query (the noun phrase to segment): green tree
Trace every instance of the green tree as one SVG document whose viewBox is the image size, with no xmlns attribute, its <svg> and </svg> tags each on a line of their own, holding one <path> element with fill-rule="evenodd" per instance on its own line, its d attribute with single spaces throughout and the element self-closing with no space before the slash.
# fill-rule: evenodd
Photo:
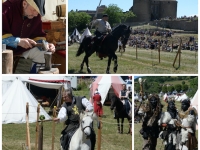
<svg viewBox="0 0 200 150">
<path fill-rule="evenodd" d="M 115 4 L 111 4 L 105 9 L 104 13 L 108 14 L 109 18 L 109 22 L 112 28 L 113 26 L 113 25 L 117 23 L 121 23 L 127 20 L 128 18 L 136 16 L 131 12 L 123 13 L 123 10 L 120 8 Z"/>
<path fill-rule="evenodd" d="M 167 89 L 169 92 L 173 92 L 175 90 L 174 86 L 168 86 Z"/>
<path fill-rule="evenodd" d="M 190 85 L 189 89 L 187 93 L 187 94 L 189 97 L 193 97 L 196 92 L 198 88 L 198 77 L 195 77 L 191 76 Z M 192 77 L 193 77 L 193 78 L 192 79 Z"/>
<path fill-rule="evenodd" d="M 185 81 L 182 81 L 182 85 L 186 84 L 185 83 Z"/>
<path fill-rule="evenodd" d="M 182 88 L 181 84 L 176 84 L 175 86 L 175 90 L 179 93 L 180 92 Z"/>
<path fill-rule="evenodd" d="M 89 24 L 91 20 L 91 16 L 84 12 L 77 12 L 71 11 L 69 12 L 68 13 L 68 28 L 69 32 L 72 32 L 76 27 L 78 30 L 82 30 L 86 28 L 86 24 Z"/>
<path fill-rule="evenodd" d="M 165 93 L 169 92 L 168 91 L 167 86 L 165 84 L 162 88 L 162 92 Z"/>
<path fill-rule="evenodd" d="M 182 91 L 186 92 L 189 88 L 190 87 L 186 84 L 183 84 L 182 87 Z"/>
</svg>

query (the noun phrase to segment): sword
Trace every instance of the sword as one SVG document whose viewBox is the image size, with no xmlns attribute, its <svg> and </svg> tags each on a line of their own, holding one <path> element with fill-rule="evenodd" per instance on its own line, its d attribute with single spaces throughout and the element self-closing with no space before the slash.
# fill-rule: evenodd
<svg viewBox="0 0 200 150">
<path fill-rule="evenodd" d="M 96 12 L 94 17 L 96 18 L 98 13 L 98 8 L 100 7 L 101 3 L 102 0 L 100 0 L 99 4 L 96 10 Z M 92 22 L 91 28 L 92 30 L 93 24 Z"/>
</svg>

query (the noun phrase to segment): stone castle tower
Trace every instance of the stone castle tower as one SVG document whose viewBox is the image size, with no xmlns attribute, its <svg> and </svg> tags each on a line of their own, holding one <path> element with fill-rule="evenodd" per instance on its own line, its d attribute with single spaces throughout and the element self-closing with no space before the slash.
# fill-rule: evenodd
<svg viewBox="0 0 200 150">
<path fill-rule="evenodd" d="M 159 20 L 159 19 L 167 17 L 176 18 L 177 14 L 177 1 L 175 0 L 133 0 L 133 5 L 131 9 L 136 16 L 134 19 L 134 21 L 141 22 L 146 22 L 156 20 L 156 19 Z"/>
</svg>

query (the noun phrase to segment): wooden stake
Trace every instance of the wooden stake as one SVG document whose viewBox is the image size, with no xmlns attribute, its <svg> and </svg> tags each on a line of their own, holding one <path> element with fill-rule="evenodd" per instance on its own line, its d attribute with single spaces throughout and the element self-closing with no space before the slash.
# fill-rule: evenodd
<svg viewBox="0 0 200 150">
<path fill-rule="evenodd" d="M 98 145 L 97 150 L 101 150 L 101 127 L 102 129 L 101 117 L 98 117 L 99 122 L 98 135 Z"/>
<path fill-rule="evenodd" d="M 27 101 L 26 108 L 26 147 L 28 147 L 28 150 L 31 150 L 30 141 L 30 137 L 29 124 L 29 104 Z"/>
<path fill-rule="evenodd" d="M 38 150 L 43 150 L 43 120 L 39 125 L 39 131 L 38 144 Z"/>
<path fill-rule="evenodd" d="M 137 51 L 137 39 L 136 42 L 136 60 L 138 58 Z"/>
<path fill-rule="evenodd" d="M 55 134 L 55 122 L 53 120 L 52 125 L 52 150 L 54 150 L 54 146 Z M 53 111 L 53 118 L 57 117 L 56 116 L 56 106 L 54 106 Z"/>
<path fill-rule="evenodd" d="M 3 52 L 2 53 L 2 74 L 12 74 L 13 70 L 13 51 L 11 50 L 7 50 Z"/>
<path fill-rule="evenodd" d="M 160 39 L 159 42 L 159 46 L 158 50 L 159 56 L 159 64 L 160 62 Z"/>
<path fill-rule="evenodd" d="M 39 130 L 38 132 L 39 128 L 39 121 L 38 123 L 39 119 L 40 108 L 40 104 L 38 102 L 37 112 L 37 116 L 36 129 L 36 133 L 35 146 L 35 150 L 37 150 L 38 146 L 38 136 Z"/>
</svg>

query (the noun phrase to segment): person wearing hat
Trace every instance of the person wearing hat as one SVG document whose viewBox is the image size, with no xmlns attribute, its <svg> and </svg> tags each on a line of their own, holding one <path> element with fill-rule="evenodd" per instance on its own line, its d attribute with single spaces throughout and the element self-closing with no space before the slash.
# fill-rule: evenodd
<svg viewBox="0 0 200 150">
<path fill-rule="evenodd" d="M 46 40 L 45 36 L 47 35 L 42 31 L 42 25 L 41 16 L 45 16 L 45 11 L 44 7 L 45 3 L 45 0 L 8 0 L 2 4 L 2 25 L 3 31 L 2 40 L 2 44 L 6 44 L 7 48 L 13 50 L 14 55 L 21 55 L 25 58 L 32 59 L 33 63 L 34 64 L 31 65 L 35 67 L 37 63 L 45 63 L 44 55 L 45 51 L 41 51 L 41 48 L 36 47 L 34 46 L 38 43 L 42 43 L 42 40 Z M 51 52 L 55 52 L 55 47 L 53 44 L 49 43 L 47 45 L 47 49 Z M 34 67 L 34 71 L 36 71 L 35 69 Z"/>
<path fill-rule="evenodd" d="M 181 103 L 181 111 L 179 113 L 180 118 L 181 122 L 180 128 L 181 126 L 180 137 L 181 137 L 179 142 L 178 140 L 179 145 L 179 149 L 186 150 L 192 150 L 197 148 L 197 139 L 195 134 L 196 130 L 197 118 L 197 112 L 195 108 L 190 107 L 190 100 L 188 99 L 184 99 Z"/>
<path fill-rule="evenodd" d="M 94 34 L 96 35 L 96 39 L 93 44 L 92 49 L 93 52 L 96 51 L 98 52 L 100 48 L 99 46 L 100 46 L 101 39 L 102 35 L 106 35 L 107 33 L 111 32 L 111 27 L 108 21 L 108 17 L 109 18 L 107 14 L 104 14 L 102 17 L 102 19 L 96 19 L 94 16 L 92 23 L 91 21 L 92 26 L 95 26 L 96 30 Z"/>
<path fill-rule="evenodd" d="M 72 91 L 71 89 L 65 89 L 62 94 L 62 97 L 64 101 L 65 101 L 60 110 L 58 114 L 58 117 L 53 119 L 56 122 L 65 122 L 66 126 L 66 127 L 61 133 L 62 135 L 60 141 L 61 141 L 61 145 L 64 150 L 67 150 L 69 146 L 69 135 L 73 136 L 72 135 L 71 132 L 75 131 L 79 126 L 80 115 L 81 111 L 85 111 L 89 112 L 93 111 L 93 106 L 88 100 L 86 97 L 79 97 L 73 96 Z M 92 129 L 92 132 L 90 136 L 91 144 L 91 150 L 94 150 L 95 146 L 96 139 L 96 135 L 94 131 Z"/>
</svg>

